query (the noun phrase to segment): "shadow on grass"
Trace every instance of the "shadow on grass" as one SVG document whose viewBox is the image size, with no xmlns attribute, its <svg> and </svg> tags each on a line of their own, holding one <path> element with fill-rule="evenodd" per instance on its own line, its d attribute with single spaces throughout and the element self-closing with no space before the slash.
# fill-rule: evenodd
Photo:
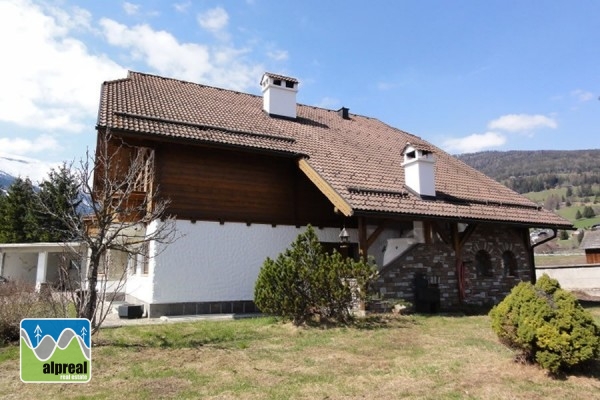
<svg viewBox="0 0 600 400">
<path fill-rule="evenodd" d="M 375 314 L 371 315 L 367 315 L 366 317 L 358 318 L 351 323 L 351 327 L 361 330 L 371 330 L 395 328 L 403 328 L 411 326 L 418 325 L 418 321 L 413 318 L 409 315 L 379 314 Z"/>
<path fill-rule="evenodd" d="M 579 300 L 580 305 L 585 308 L 596 308 L 600 307 L 600 300 L 596 301 L 597 300 Z"/>
<path fill-rule="evenodd" d="M 559 374 L 549 375 L 554 379 L 562 381 L 565 381 L 574 376 L 593 379 L 600 380 L 600 358 L 595 360 L 589 361 L 573 368 L 567 371 L 561 372 Z"/>
<path fill-rule="evenodd" d="M 334 321 L 325 319 L 309 320 L 299 326 L 312 329 L 322 329 L 322 330 L 338 328 L 348 328 L 362 330 L 371 330 L 397 328 L 401 328 L 415 325 L 419 325 L 417 321 L 409 315 L 398 315 L 390 313 L 376 313 L 361 317 L 356 317 L 352 320 L 345 323 L 341 323 Z"/>
</svg>

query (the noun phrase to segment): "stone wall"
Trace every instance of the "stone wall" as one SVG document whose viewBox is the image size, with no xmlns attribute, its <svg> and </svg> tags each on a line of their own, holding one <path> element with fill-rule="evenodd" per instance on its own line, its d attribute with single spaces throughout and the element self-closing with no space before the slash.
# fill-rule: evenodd
<svg viewBox="0 0 600 400">
<path fill-rule="evenodd" d="M 465 303 L 475 305 L 487 305 L 498 304 L 519 281 L 531 281 L 531 270 L 529 262 L 528 251 L 518 230 L 510 227 L 483 224 L 478 226 L 463 247 L 463 260 L 465 264 Z M 431 282 L 436 282 L 441 294 L 441 309 L 449 309 L 459 305 L 458 286 L 456 268 L 456 255 L 451 246 L 436 238 L 432 244 L 419 244 L 410 249 L 402 256 L 380 271 L 380 277 L 376 284 L 376 289 L 383 299 L 403 299 L 413 302 L 415 297 L 415 286 L 414 281 L 417 274 L 425 274 Z M 483 275 L 478 265 L 476 254 L 481 250 L 488 253 L 491 262 L 490 269 Z M 508 273 L 502 255 L 506 252 L 513 253 L 516 263 L 513 277 Z"/>
</svg>

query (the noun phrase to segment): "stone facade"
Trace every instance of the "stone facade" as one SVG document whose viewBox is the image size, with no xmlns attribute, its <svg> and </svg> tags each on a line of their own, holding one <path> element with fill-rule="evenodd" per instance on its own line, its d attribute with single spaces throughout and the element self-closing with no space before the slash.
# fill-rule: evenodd
<svg viewBox="0 0 600 400">
<path fill-rule="evenodd" d="M 477 227 L 463 247 L 462 256 L 465 266 L 465 304 L 487 306 L 499 303 L 516 284 L 522 281 L 531 281 L 532 275 L 528 250 L 523 238 L 525 237 L 519 230 L 499 225 L 486 225 L 482 224 Z M 436 237 L 432 244 L 418 244 L 380 271 L 380 275 L 375 288 L 383 299 L 404 299 L 413 303 L 415 296 L 415 279 L 419 273 L 425 275 L 434 287 L 439 288 L 442 309 L 450 309 L 459 305 L 459 298 L 456 265 L 456 255 L 451 245 L 445 243 Z M 480 251 L 488 254 L 489 268 L 483 274 L 477 255 Z M 509 270 L 507 263 L 512 258 L 515 265 Z"/>
</svg>

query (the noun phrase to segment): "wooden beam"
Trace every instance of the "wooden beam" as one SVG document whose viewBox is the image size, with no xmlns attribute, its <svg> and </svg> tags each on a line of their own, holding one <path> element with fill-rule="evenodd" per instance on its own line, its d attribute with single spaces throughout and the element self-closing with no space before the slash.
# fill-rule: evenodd
<svg viewBox="0 0 600 400">
<path fill-rule="evenodd" d="M 461 240 L 460 235 L 458 229 L 458 223 L 454 222 L 450 223 L 451 231 L 452 245 L 455 252 L 455 259 L 457 280 L 457 284 L 458 296 L 459 304 L 463 304 L 465 297 L 465 291 L 466 281 L 465 277 L 466 273 L 462 256 L 462 251 Z"/>
<path fill-rule="evenodd" d="M 473 224 L 469 224 L 465 230 L 460 236 L 459 244 L 461 251 L 465 244 L 478 226 L 477 224 L 471 223 Z"/>
<path fill-rule="evenodd" d="M 359 247 L 359 255 L 366 261 L 368 254 L 367 233 L 366 228 L 367 228 L 366 223 L 364 217 L 358 216 L 358 225 Z"/>
<path fill-rule="evenodd" d="M 387 220 L 383 220 L 377 227 L 373 233 L 371 233 L 367 239 L 367 250 L 368 250 L 379 236 L 384 230 L 386 225 Z"/>
<path fill-rule="evenodd" d="M 308 178 L 333 204 L 344 216 L 349 217 L 353 215 L 353 210 L 349 203 L 341 197 L 329 183 L 318 174 L 309 164 L 306 159 L 299 159 L 298 164 L 300 169 Z"/>
<path fill-rule="evenodd" d="M 431 244 L 432 242 L 432 226 L 430 221 L 424 221 L 423 224 L 424 231 L 424 235 L 425 243 L 427 244 Z"/>
<path fill-rule="evenodd" d="M 451 245 L 452 241 L 450 236 L 448 236 L 447 232 L 442 229 L 442 228 L 437 221 L 431 221 L 432 226 L 435 231 L 439 234 L 443 242 L 448 245 Z"/>
</svg>

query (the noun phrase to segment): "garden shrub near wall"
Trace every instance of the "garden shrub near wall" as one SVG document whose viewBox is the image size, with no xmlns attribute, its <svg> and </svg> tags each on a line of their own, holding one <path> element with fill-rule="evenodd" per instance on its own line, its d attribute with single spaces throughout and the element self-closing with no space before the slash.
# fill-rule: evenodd
<svg viewBox="0 0 600 400">
<path fill-rule="evenodd" d="M 348 321 L 352 316 L 350 310 L 354 303 L 364 300 L 368 287 L 377 274 L 375 268 L 367 262 L 344 258 L 337 252 L 328 255 L 320 244 L 313 228 L 309 226 L 306 231 L 298 236 L 294 243 L 275 260 L 269 258 L 265 261 L 255 284 L 254 302 L 261 311 L 289 319 L 297 325 L 315 317 L 343 323 Z"/>
<path fill-rule="evenodd" d="M 525 360 L 537 363 L 544 368 L 555 374 L 596 359 L 600 354 L 600 330 L 590 313 L 583 309 L 576 298 L 570 293 L 560 288 L 558 282 L 544 274 L 534 285 L 525 281 L 516 286 L 507 297 L 490 312 L 492 327 L 502 342 L 513 348 L 517 349 Z"/>
</svg>

